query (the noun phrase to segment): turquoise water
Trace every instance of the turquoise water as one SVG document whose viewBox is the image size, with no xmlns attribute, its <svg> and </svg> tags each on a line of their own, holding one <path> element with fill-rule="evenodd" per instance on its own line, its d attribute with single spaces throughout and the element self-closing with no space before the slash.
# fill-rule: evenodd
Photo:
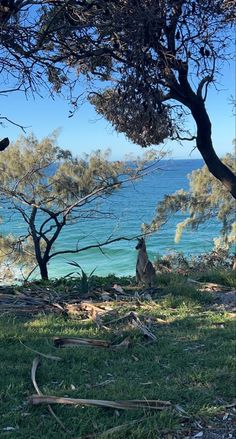
<svg viewBox="0 0 236 439">
<path fill-rule="evenodd" d="M 87 219 L 75 224 L 65 227 L 55 246 L 55 250 L 74 249 L 77 243 L 80 248 L 93 244 L 104 242 L 108 237 L 115 238 L 120 236 L 131 237 L 140 234 L 140 225 L 145 222 L 150 222 L 154 214 L 157 202 L 161 200 L 165 194 L 170 194 L 179 189 L 188 189 L 188 183 L 187 174 L 203 165 L 202 160 L 171 160 L 162 162 L 158 171 L 147 176 L 142 180 L 123 189 L 111 196 L 107 201 L 103 203 L 102 210 L 110 213 L 111 217 L 100 219 Z M 86 273 L 90 273 L 96 267 L 95 275 L 105 275 L 112 273 L 119 275 L 135 275 L 136 255 L 135 242 L 119 241 L 103 248 L 103 253 L 98 249 L 91 249 L 77 254 L 56 256 L 49 264 L 49 277 L 62 277 L 75 270 L 67 262 L 73 260 L 79 263 Z M 197 254 L 211 250 L 213 246 L 213 239 L 218 233 L 219 228 L 217 224 L 212 222 L 204 225 L 197 232 L 189 231 L 184 231 L 181 241 L 177 245 L 174 241 L 175 225 L 186 217 L 181 214 L 177 214 L 169 220 L 167 224 L 160 230 L 146 240 L 149 257 L 152 261 L 157 254 L 162 255 L 174 251 L 180 251 L 188 255 Z M 8 222 L 1 225 L 1 233 L 23 234 L 26 230 L 24 222 L 16 215 L 8 216 Z"/>
</svg>

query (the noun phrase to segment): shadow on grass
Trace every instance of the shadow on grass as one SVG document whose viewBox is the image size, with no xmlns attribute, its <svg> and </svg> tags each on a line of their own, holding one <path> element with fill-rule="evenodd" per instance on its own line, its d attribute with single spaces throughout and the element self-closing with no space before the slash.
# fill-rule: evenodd
<svg viewBox="0 0 236 439">
<path fill-rule="evenodd" d="M 192 416 L 206 418 L 216 413 L 223 401 L 228 402 L 232 401 L 235 383 L 233 374 L 235 329 L 232 321 L 223 313 L 214 313 L 201 308 L 198 300 L 192 298 L 184 304 L 182 296 L 166 295 L 155 305 L 150 313 L 154 322 L 151 329 L 157 337 L 157 342 L 150 345 L 138 331 L 125 327 L 125 334 L 129 333 L 131 340 L 131 347 L 116 351 L 108 349 L 76 348 L 57 349 L 53 347 L 52 336 L 74 336 L 112 339 L 122 330 L 119 325 L 112 327 L 110 331 L 98 330 L 93 323 L 70 319 L 66 321 L 62 318 L 53 315 L 24 318 L 0 317 L 1 332 L 1 375 L 1 412 L 0 431 L 5 435 L 3 428 L 12 427 L 11 438 L 57 438 L 59 433 L 61 438 L 70 438 L 71 434 L 63 432 L 60 427 L 49 414 L 46 407 L 32 407 L 27 404 L 27 399 L 34 391 L 30 378 L 30 369 L 35 354 L 23 346 L 20 341 L 32 348 L 41 352 L 61 356 L 63 361 L 57 362 L 43 359 L 37 374 L 38 384 L 43 393 L 52 395 L 113 400 L 122 399 L 156 399 L 169 400 L 174 404 L 179 404 Z M 74 436 L 94 432 L 101 432 L 116 425 L 122 424 L 146 415 L 145 421 L 132 427 L 132 431 L 127 437 L 127 430 L 112 435 L 115 438 L 153 438 L 167 430 L 174 430 L 181 427 L 181 419 L 173 411 L 157 414 L 145 413 L 141 410 L 136 412 L 126 412 L 95 408 L 58 406 L 54 409 Z M 155 316 L 166 317 L 166 323 L 155 322 Z M 138 315 L 147 314 L 150 304 L 145 309 L 145 302 Z M 176 308 L 169 307 L 175 300 Z"/>
</svg>

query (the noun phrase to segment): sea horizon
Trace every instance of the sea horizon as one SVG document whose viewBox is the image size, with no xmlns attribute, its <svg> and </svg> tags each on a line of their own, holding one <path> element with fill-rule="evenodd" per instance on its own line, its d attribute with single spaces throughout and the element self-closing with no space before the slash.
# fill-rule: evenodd
<svg viewBox="0 0 236 439">
<path fill-rule="evenodd" d="M 141 224 L 150 222 L 154 216 L 156 204 L 167 194 L 171 194 L 180 189 L 188 190 L 188 180 L 187 175 L 193 171 L 202 167 L 204 163 L 202 159 L 171 159 L 163 159 L 160 163 L 160 169 L 156 172 L 146 176 L 141 180 L 129 185 L 110 196 L 103 204 L 112 216 L 111 218 L 83 220 L 76 224 L 66 226 L 56 242 L 55 250 L 72 249 L 78 244 L 79 248 L 104 242 L 108 237 L 117 238 L 122 236 L 130 238 L 141 234 Z M 112 273 L 119 276 L 135 275 L 135 269 L 137 253 L 135 249 L 136 241 L 125 241 L 121 240 L 102 248 L 102 253 L 98 248 L 71 255 L 61 255 L 52 259 L 49 265 L 49 278 L 58 278 L 66 276 L 71 272 L 76 271 L 68 262 L 76 261 L 88 275 L 95 268 L 94 274 L 104 276 Z M 184 230 L 181 241 L 177 244 L 174 240 L 176 224 L 187 217 L 182 213 L 177 213 L 159 230 L 152 235 L 146 238 L 147 250 L 151 260 L 172 252 L 183 252 L 187 257 L 207 252 L 212 250 L 214 243 L 213 239 L 217 236 L 220 228 L 215 219 L 201 226 L 198 231 Z M 11 233 L 17 235 L 23 234 L 26 230 L 26 226 L 21 218 L 16 215 L 9 217 L 6 212 L 2 212 L 3 222 L 1 226 L 1 234 Z M 39 273 L 35 272 L 31 279 L 39 277 Z"/>
</svg>

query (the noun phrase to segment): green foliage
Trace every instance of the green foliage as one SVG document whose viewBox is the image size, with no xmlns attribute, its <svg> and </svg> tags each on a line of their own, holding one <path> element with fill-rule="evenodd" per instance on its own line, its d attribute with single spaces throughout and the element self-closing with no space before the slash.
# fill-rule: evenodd
<svg viewBox="0 0 236 439">
<path fill-rule="evenodd" d="M 91 281 L 94 273 L 96 269 L 96 267 L 92 270 L 90 274 L 86 274 L 86 273 L 79 264 L 75 261 L 70 261 L 72 262 L 67 262 L 71 265 L 77 268 L 79 268 L 80 272 L 78 273 L 80 277 L 80 289 L 82 294 L 88 293 L 89 292 L 90 284 Z M 70 274 L 73 275 L 74 273 L 74 272 Z"/>
<path fill-rule="evenodd" d="M 84 153 L 84 157 L 80 159 L 76 158 L 64 161 L 58 168 L 53 180 L 58 195 L 68 202 L 75 202 L 76 196 L 82 198 L 87 196 L 94 193 L 94 196 L 101 192 L 106 195 L 108 195 L 120 186 L 119 177 L 123 174 L 127 174 L 127 170 L 121 161 L 113 162 L 109 161 L 111 150 L 106 150 L 105 152 L 98 150 L 90 155 Z"/>
<path fill-rule="evenodd" d="M 233 265 L 234 261 L 234 255 L 230 253 L 228 249 L 218 249 L 210 252 L 200 254 L 186 257 L 182 252 L 172 252 L 167 254 L 163 256 L 158 255 L 155 261 L 155 267 L 158 272 L 165 273 L 177 273 L 183 275 L 192 275 L 214 269 L 223 270 L 232 270 Z"/>
<path fill-rule="evenodd" d="M 29 284 L 37 289 L 37 286 L 42 287 L 46 287 L 58 290 L 58 291 L 67 293 L 71 294 L 71 291 L 73 295 L 73 290 L 76 290 L 76 294 L 78 291 L 78 286 L 80 286 L 80 280 L 78 283 L 78 277 L 70 273 L 70 274 L 58 279 L 40 280 L 36 280 L 33 282 L 29 282 Z M 109 288 L 115 284 L 122 286 L 129 286 L 136 287 L 136 281 L 135 277 L 131 276 L 118 277 L 114 274 L 110 274 L 106 276 L 101 277 L 91 273 L 91 277 L 89 279 L 89 286 L 91 289 L 95 288 L 107 290 L 105 288 Z M 90 277 L 86 273 L 87 278 Z M 81 276 L 81 273 L 78 274 Z"/>
<path fill-rule="evenodd" d="M 18 238 L 10 234 L 5 236 L 0 235 L 0 279 L 4 279 L 8 282 L 13 279 L 17 277 L 17 270 L 20 266 L 21 271 L 21 275 L 25 278 L 27 278 L 29 274 L 33 272 L 36 267 L 35 258 L 34 246 L 32 240 L 30 236 L 22 237 Z"/>
<path fill-rule="evenodd" d="M 217 60 L 228 54 L 224 43 L 226 35 L 230 40 L 230 27 L 227 23 L 233 16 L 233 2 L 229 0 L 223 2 L 218 0 L 193 3 L 186 0 L 173 6 L 173 1 L 146 1 L 138 2 L 122 0 L 115 2 L 111 0 L 83 0 L 78 3 L 70 3 L 60 4 L 47 2 L 42 5 L 29 0 L 26 11 L 24 1 L 20 0 L 14 7 L 8 6 L 1 10 L 2 29 L 1 48 L 3 55 L 1 63 L 2 76 L 6 83 L 11 80 L 14 86 L 26 91 L 30 88 L 33 92 L 43 85 L 49 86 L 52 93 L 58 93 L 66 86 L 71 92 L 76 84 L 75 77 L 70 75 L 72 69 L 87 79 L 98 78 L 103 82 L 110 81 L 112 75 L 121 80 L 122 87 L 118 84 L 117 91 L 123 92 L 128 79 L 132 80 L 138 98 L 144 94 L 148 95 L 148 103 L 161 101 L 162 91 L 175 86 L 176 95 L 169 95 L 168 99 L 178 99 L 177 78 L 183 66 L 190 59 L 191 74 L 200 79 L 213 72 Z M 75 93 L 71 93 L 72 104 L 76 107 L 77 101 Z M 151 111 L 149 106 L 144 108 L 144 112 Z M 7 63 L 3 62 L 4 58 L 8 59 Z M 210 35 L 207 28 L 211 28 Z M 17 45 L 15 41 L 22 41 Z M 135 96 L 129 96 L 134 100 Z"/>
<path fill-rule="evenodd" d="M 172 136 L 174 131 L 174 124 L 170 119 L 170 111 L 168 107 L 162 109 L 161 112 L 155 101 L 155 97 L 146 95 L 145 100 L 138 99 L 138 97 L 133 91 L 134 84 L 130 83 L 123 91 L 118 92 L 115 90 L 110 89 L 105 91 L 102 95 L 95 95 L 90 98 L 91 103 L 95 106 L 98 113 L 106 117 L 108 121 L 112 123 L 116 130 L 125 134 L 129 139 L 143 147 L 162 143 L 167 138 Z"/>
<path fill-rule="evenodd" d="M 6 258 L 12 262 L 10 263 L 22 264 L 27 261 L 31 265 L 34 261 L 34 250 L 32 241 L 29 237 L 24 240 L 18 239 L 11 234 L 5 236 L 0 236 L 0 264 L 3 264 L 6 260 Z"/>
<path fill-rule="evenodd" d="M 97 286 L 103 287 L 105 290 L 107 286 L 112 286 L 115 284 L 117 284 L 123 286 L 132 285 L 136 285 L 136 281 L 135 277 L 131 276 L 125 276 L 119 277 L 114 274 L 108 274 L 108 275 L 104 277 L 94 276 L 94 282 L 95 280 Z"/>
<path fill-rule="evenodd" d="M 186 219 L 177 225 L 175 239 L 176 243 L 180 240 L 183 230 L 187 227 L 197 230 L 200 225 L 216 217 L 221 225 L 220 237 L 215 239 L 215 249 L 223 248 L 227 249 L 236 242 L 235 201 L 231 195 L 213 175 L 208 170 L 205 165 L 202 168 L 192 172 L 189 176 L 190 186 L 189 191 L 179 190 L 175 193 L 171 195 L 166 195 L 163 200 L 158 204 L 155 216 L 150 225 L 144 224 L 143 229 L 145 232 L 150 231 L 154 231 L 158 229 L 167 222 L 169 217 L 179 211 L 187 215 Z M 224 157 L 223 161 L 227 166 L 235 172 L 236 170 L 235 154 L 228 154 Z"/>
<path fill-rule="evenodd" d="M 186 0 L 177 1 L 167 0 L 145 0 L 141 1 L 127 0 L 82 0 L 78 2 L 42 2 L 27 1 L 27 10 L 23 0 L 19 0 L 16 4 L 4 7 L 1 11 L 2 26 L 0 47 L 2 56 L 0 63 L 3 93 L 16 90 L 35 93 L 44 87 L 50 90 L 51 95 L 65 91 L 72 106 L 71 116 L 85 98 L 94 104 L 97 111 L 108 119 L 118 131 L 124 133 L 128 138 L 142 146 L 161 144 L 166 138 L 178 140 L 192 137 L 186 126 L 186 111 L 191 114 L 197 125 L 197 147 L 211 170 L 236 198 L 234 175 L 222 165 L 212 149 L 211 124 L 205 105 L 209 86 L 216 81 L 222 67 L 222 62 L 232 60 L 231 47 L 234 43 L 231 25 L 234 15 L 233 1 L 211 0 L 193 2 Z M 83 80 L 83 87 L 78 87 L 79 80 Z"/>
<path fill-rule="evenodd" d="M 141 168 L 130 169 L 123 161 L 109 161 L 110 151 L 101 152 L 100 150 L 90 154 L 86 154 L 82 157 L 72 157 L 71 153 L 62 149 L 57 146 L 57 133 L 55 132 L 39 142 L 33 134 L 27 137 L 21 137 L 0 155 L 0 169 L 1 173 L 0 192 L 2 203 L 6 205 L 8 212 L 17 212 L 25 222 L 28 233 L 21 237 L 1 237 L 2 245 L 1 258 L 12 259 L 11 252 L 14 254 L 15 262 L 19 265 L 23 259 L 25 263 L 31 264 L 33 260 L 39 266 L 42 278 L 48 279 L 47 265 L 50 259 L 58 254 L 79 252 L 78 244 L 72 249 L 58 250 L 54 247 L 63 227 L 84 219 L 88 220 L 97 217 L 102 218 L 105 214 L 99 207 L 99 200 L 103 200 L 121 187 L 122 182 L 138 178 L 142 173 Z M 10 251 L 4 252 L 8 245 Z M 16 249 L 19 256 L 15 256 Z M 96 209 L 93 208 L 96 202 Z"/>
<path fill-rule="evenodd" d="M 108 189 L 113 190 L 118 182 L 118 177 L 121 173 L 125 173 L 125 168 L 122 162 L 109 162 L 110 150 L 103 152 L 99 150 L 89 155 L 85 154 L 83 158 L 72 157 L 71 153 L 62 149 L 57 146 L 57 132 L 39 141 L 38 141 L 33 134 L 27 137 L 22 136 L 3 153 L 0 157 L 1 181 L 0 193 L 6 197 L 13 197 L 16 202 L 30 207 L 34 206 L 42 211 L 50 208 L 56 215 L 60 207 L 69 209 L 68 203 L 74 203 L 78 200 L 78 205 L 84 204 L 82 199 L 90 194 L 96 189 L 98 193 Z M 64 211 L 60 213 L 63 215 Z"/>
</svg>

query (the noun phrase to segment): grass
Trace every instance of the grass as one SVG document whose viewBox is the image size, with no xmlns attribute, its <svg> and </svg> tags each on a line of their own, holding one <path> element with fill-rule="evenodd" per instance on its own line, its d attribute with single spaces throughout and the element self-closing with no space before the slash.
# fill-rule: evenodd
<svg viewBox="0 0 236 439">
<path fill-rule="evenodd" d="M 211 282 L 231 287 L 235 287 L 235 273 L 231 270 L 217 270 L 215 269 L 202 274 L 198 275 L 198 280 L 202 282 Z"/>
<path fill-rule="evenodd" d="M 28 349 L 24 345 L 41 352 L 60 356 L 63 360 L 58 362 L 43 358 L 37 373 L 37 381 L 42 393 L 51 395 L 112 400 L 133 399 L 156 399 L 169 400 L 174 404 L 178 404 L 195 419 L 199 419 L 203 422 L 213 418 L 221 409 L 222 405 L 232 402 L 235 388 L 234 373 L 235 345 L 235 330 L 230 313 L 213 310 L 211 306 L 212 299 L 208 294 L 198 292 L 181 277 L 160 277 L 160 284 L 164 285 L 163 291 L 153 301 L 133 302 L 125 302 L 123 307 L 118 309 L 120 314 L 133 310 L 141 316 L 149 316 L 152 322 L 151 330 L 157 337 L 157 343 L 148 343 L 138 330 L 128 325 L 112 325 L 109 330 L 97 328 L 91 320 L 81 321 L 74 318 L 67 319 L 54 315 L 38 315 L 25 318 L 4 314 L 0 315 L 0 437 L 11 437 L 11 439 L 84 438 L 89 434 L 96 433 L 98 438 L 131 439 L 161 438 L 164 433 L 185 430 L 185 425 L 181 417 L 173 410 L 157 413 L 142 410 L 134 411 L 117 411 L 110 409 L 85 407 L 53 406 L 54 410 L 70 432 L 64 432 L 51 415 L 46 406 L 31 406 L 28 402 L 29 396 L 35 393 L 30 378 L 31 365 L 35 354 Z M 128 335 L 131 341 L 131 347 L 117 350 L 84 347 L 56 349 L 51 341 L 54 336 L 64 336 L 98 338 L 112 341 Z M 114 427 L 138 419 L 143 419 L 110 435 L 102 432 Z M 11 427 L 12 431 L 7 431 L 6 427 Z M 118 307 L 115 301 L 111 306 Z"/>
</svg>

